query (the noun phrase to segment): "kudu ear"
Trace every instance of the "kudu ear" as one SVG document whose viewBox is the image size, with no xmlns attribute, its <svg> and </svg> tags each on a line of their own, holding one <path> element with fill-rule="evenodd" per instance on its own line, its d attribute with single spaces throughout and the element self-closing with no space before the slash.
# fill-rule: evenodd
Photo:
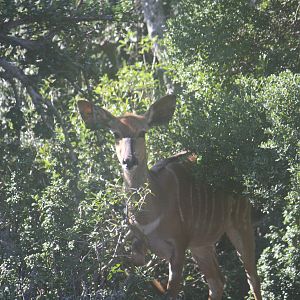
<svg viewBox="0 0 300 300">
<path fill-rule="evenodd" d="M 111 113 L 104 109 L 96 106 L 92 103 L 88 101 L 80 100 L 79 99 L 78 104 L 79 112 L 87 127 L 94 130 L 98 128 L 110 128 L 110 123 L 115 119 L 116 119 Z"/>
<path fill-rule="evenodd" d="M 148 110 L 144 115 L 148 123 L 149 127 L 166 124 L 170 121 L 174 113 L 176 105 L 176 97 L 173 95 L 166 95 L 158 100 L 154 103 L 152 104 Z"/>
</svg>

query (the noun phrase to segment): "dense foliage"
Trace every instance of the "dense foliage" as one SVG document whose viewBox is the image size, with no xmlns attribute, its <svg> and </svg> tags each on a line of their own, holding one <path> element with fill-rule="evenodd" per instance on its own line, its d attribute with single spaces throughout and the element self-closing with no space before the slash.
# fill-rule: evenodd
<svg viewBox="0 0 300 300">
<path fill-rule="evenodd" d="M 160 77 L 162 67 L 154 58 L 140 7 L 129 1 L 79 1 L 67 0 L 45 1 L 0 1 L 0 233 L 0 299 L 151 299 L 159 299 L 158 295 L 149 283 L 153 278 L 166 279 L 167 267 L 154 256 L 148 255 L 151 262 L 147 267 L 134 268 L 128 259 L 130 243 L 127 239 L 125 204 L 119 168 L 114 154 L 112 136 L 105 131 L 92 132 L 85 127 L 79 117 L 76 106 L 77 99 L 87 99 L 100 103 L 117 115 L 129 110 L 143 113 L 150 103 L 166 92 Z M 160 128 L 149 133 L 148 138 L 150 165 L 158 159 L 185 149 L 195 152 L 199 156 L 195 175 L 213 185 L 237 190 L 249 197 L 255 208 L 263 213 L 256 228 L 258 264 L 264 299 L 298 299 L 300 287 L 300 141 L 300 56 L 300 9 L 298 1 L 237 1 L 188 0 L 184 1 L 165 1 L 164 8 L 169 21 L 164 44 L 170 61 L 162 66 L 176 84 L 177 108 L 175 116 L 168 129 Z M 219 257 L 227 282 L 224 299 L 244 299 L 249 291 L 240 262 L 225 238 L 218 246 Z M 207 299 L 207 286 L 188 257 L 183 284 L 182 299 Z"/>
</svg>

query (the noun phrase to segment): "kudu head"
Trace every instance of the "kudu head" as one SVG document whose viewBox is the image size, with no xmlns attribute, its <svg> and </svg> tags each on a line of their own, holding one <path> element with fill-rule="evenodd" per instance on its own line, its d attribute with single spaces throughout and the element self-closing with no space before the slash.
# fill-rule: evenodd
<svg viewBox="0 0 300 300">
<path fill-rule="evenodd" d="M 151 105 L 147 112 L 143 115 L 139 115 L 128 113 L 122 116 L 118 117 L 113 116 L 110 112 L 87 101 L 78 101 L 78 105 L 80 113 L 88 128 L 92 129 L 103 128 L 109 129 L 114 135 L 115 139 L 116 151 L 118 159 L 123 169 L 124 173 L 130 174 L 136 172 L 137 168 L 141 170 L 147 168 L 147 158 L 145 142 L 145 135 L 149 128 L 154 126 L 168 123 L 172 117 L 175 109 L 176 100 L 174 95 L 166 95 Z M 142 176 L 141 171 L 138 175 Z"/>
</svg>

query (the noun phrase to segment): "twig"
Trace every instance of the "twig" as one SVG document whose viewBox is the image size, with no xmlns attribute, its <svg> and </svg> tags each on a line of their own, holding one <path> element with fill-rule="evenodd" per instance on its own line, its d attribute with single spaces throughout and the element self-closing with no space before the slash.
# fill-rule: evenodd
<svg viewBox="0 0 300 300">
<path fill-rule="evenodd" d="M 296 10 L 294 19 L 293 24 L 295 24 L 298 18 L 299 8 L 300 10 L 300 4 L 299 4 Z"/>
</svg>

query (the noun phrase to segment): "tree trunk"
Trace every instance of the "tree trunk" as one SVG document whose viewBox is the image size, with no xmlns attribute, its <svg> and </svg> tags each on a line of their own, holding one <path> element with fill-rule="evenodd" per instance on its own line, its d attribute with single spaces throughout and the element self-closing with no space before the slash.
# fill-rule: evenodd
<svg viewBox="0 0 300 300">
<path fill-rule="evenodd" d="M 154 55 L 158 60 L 161 64 L 168 63 L 169 60 L 166 49 L 160 42 L 164 35 L 166 28 L 166 19 L 163 8 L 162 1 L 160 0 L 141 0 L 141 4 L 143 12 L 145 22 L 147 26 L 149 36 L 152 41 L 154 41 L 153 51 Z M 164 70 L 162 70 L 164 83 L 166 84 L 167 92 L 170 93 L 174 93 L 174 87 L 172 82 L 170 78 L 166 75 Z"/>
</svg>

